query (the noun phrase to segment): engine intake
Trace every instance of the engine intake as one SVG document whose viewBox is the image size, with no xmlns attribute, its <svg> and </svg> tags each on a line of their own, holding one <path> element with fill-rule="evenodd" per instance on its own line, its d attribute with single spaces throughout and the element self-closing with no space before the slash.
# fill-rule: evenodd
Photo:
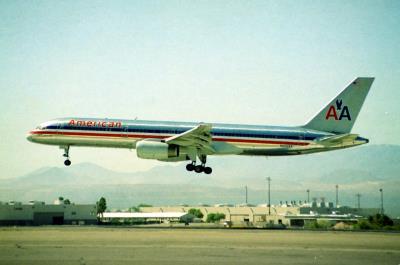
<svg viewBox="0 0 400 265">
<path fill-rule="evenodd" d="M 175 145 L 171 145 L 159 141 L 143 140 L 136 143 L 136 148 L 137 156 L 140 158 L 146 159 L 150 159 L 167 160 L 171 158 L 179 157 L 179 146 Z"/>
</svg>

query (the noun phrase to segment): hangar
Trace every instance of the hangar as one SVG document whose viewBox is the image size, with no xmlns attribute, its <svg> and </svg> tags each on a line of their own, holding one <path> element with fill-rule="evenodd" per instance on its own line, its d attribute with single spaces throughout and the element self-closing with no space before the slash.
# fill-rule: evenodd
<svg viewBox="0 0 400 265">
<path fill-rule="evenodd" d="M 89 224 L 97 224 L 96 205 L 92 204 L 46 204 L 43 202 L 33 201 L 27 204 L 23 204 L 19 202 L 10 201 L 12 202 L 0 202 L 0 225 L 53 225 L 74 224 L 78 225 Z"/>
</svg>

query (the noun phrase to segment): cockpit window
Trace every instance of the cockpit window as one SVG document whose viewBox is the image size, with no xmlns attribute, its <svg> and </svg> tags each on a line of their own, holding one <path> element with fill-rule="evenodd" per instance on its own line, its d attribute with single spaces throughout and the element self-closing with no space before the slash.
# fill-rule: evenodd
<svg viewBox="0 0 400 265">
<path fill-rule="evenodd" d="M 43 129 L 43 126 L 40 125 L 36 127 L 36 129 L 41 130 Z"/>
</svg>

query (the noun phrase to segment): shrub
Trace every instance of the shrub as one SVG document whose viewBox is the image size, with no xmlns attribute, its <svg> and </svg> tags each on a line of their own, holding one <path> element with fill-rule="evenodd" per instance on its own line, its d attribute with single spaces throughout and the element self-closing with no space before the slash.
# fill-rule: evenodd
<svg viewBox="0 0 400 265">
<path fill-rule="evenodd" d="M 332 227 L 332 225 L 329 221 L 321 220 L 319 221 L 310 222 L 306 223 L 304 227 L 308 229 L 327 229 Z"/>
<path fill-rule="evenodd" d="M 357 224 L 354 226 L 356 229 L 367 230 L 398 230 L 399 227 L 397 227 L 393 225 L 393 221 L 388 217 L 383 216 L 379 214 L 376 214 L 378 215 L 368 217 L 368 220 L 359 220 Z"/>
<path fill-rule="evenodd" d="M 368 221 L 364 220 L 359 220 L 357 224 L 355 226 L 356 229 L 366 230 L 370 230 L 374 228 Z"/>
<path fill-rule="evenodd" d="M 387 215 L 377 214 L 376 215 L 370 216 L 369 215 L 368 220 L 359 220 L 357 224 L 354 226 L 356 229 L 367 230 L 372 230 L 370 229 L 378 230 L 382 229 L 387 230 L 395 230 L 394 224 L 393 220 L 388 217 Z"/>
<path fill-rule="evenodd" d="M 377 214 L 373 216 L 369 216 L 368 220 L 370 223 L 379 227 L 392 226 L 393 226 L 394 223 L 392 219 L 390 219 L 387 215 Z"/>
<path fill-rule="evenodd" d="M 225 214 L 221 213 L 210 213 L 207 215 L 207 219 L 206 222 L 219 222 L 220 220 L 225 218 Z"/>
</svg>

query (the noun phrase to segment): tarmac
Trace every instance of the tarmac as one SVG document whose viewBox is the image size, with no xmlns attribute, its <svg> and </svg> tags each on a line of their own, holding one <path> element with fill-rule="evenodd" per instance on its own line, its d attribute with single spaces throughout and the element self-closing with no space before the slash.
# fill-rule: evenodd
<svg viewBox="0 0 400 265">
<path fill-rule="evenodd" d="M 0 227 L 0 264 L 119 264 L 254 264 L 387 264 L 396 265 L 400 264 L 400 233 L 371 232 L 317 231 L 222 229 L 189 229 L 113 227 L 89 226 L 46 226 L 44 227 Z"/>
</svg>

